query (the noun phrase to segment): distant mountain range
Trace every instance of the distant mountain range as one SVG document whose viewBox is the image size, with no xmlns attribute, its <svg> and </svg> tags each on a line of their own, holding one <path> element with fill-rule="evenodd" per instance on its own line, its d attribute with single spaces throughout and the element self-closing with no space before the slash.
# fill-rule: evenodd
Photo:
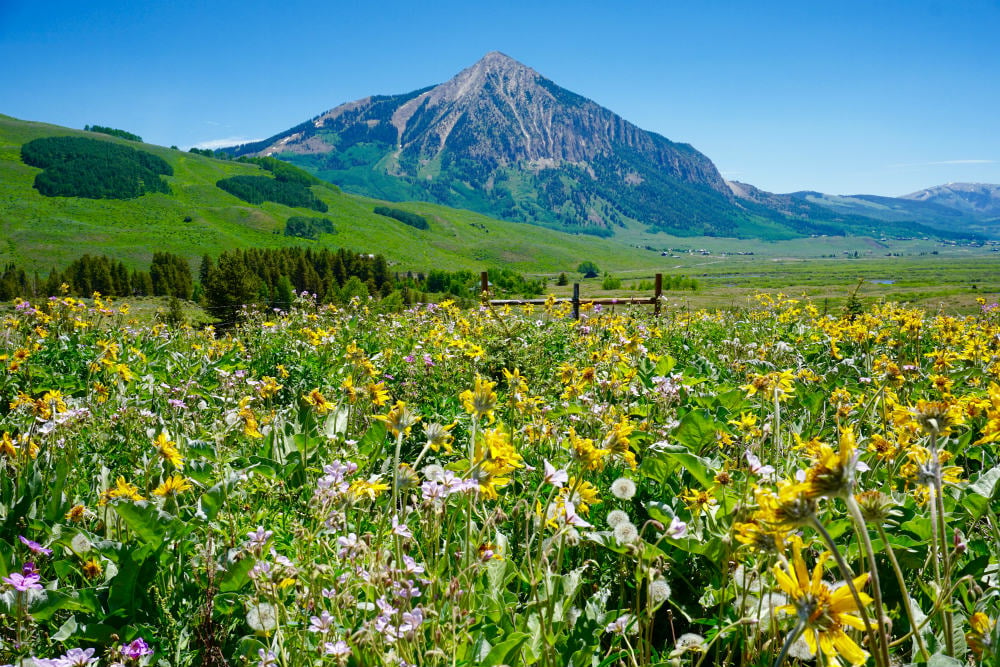
<svg viewBox="0 0 1000 667">
<path fill-rule="evenodd" d="M 711 160 L 691 146 L 639 128 L 592 101 L 558 86 L 532 69 L 499 52 L 492 52 L 445 83 L 400 95 L 374 96 L 343 104 L 268 139 L 223 150 L 231 156 L 273 156 L 291 162 L 350 192 L 391 200 L 423 200 L 476 211 L 502 219 L 536 224 L 566 231 L 608 236 L 625 227 L 685 235 L 739 236 L 778 239 L 812 234 L 915 235 L 960 236 L 988 232 L 993 221 L 980 209 L 959 210 L 954 202 L 967 200 L 954 194 L 948 201 L 877 198 L 906 203 L 895 206 L 865 197 L 841 198 L 809 192 L 778 196 L 741 183 L 726 183 Z"/>
</svg>

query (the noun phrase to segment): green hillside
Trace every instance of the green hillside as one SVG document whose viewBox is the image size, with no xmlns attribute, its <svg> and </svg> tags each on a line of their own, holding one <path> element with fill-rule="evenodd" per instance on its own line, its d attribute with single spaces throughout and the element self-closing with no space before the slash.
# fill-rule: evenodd
<svg viewBox="0 0 1000 667">
<path fill-rule="evenodd" d="M 430 227 L 425 231 L 373 211 L 385 202 L 343 193 L 331 184 L 313 184 L 312 191 L 329 209 L 321 215 L 332 222 L 335 234 L 321 234 L 316 242 L 282 234 L 289 217 L 314 217 L 316 210 L 267 202 L 254 206 L 219 188 L 216 182 L 234 177 L 265 176 L 269 173 L 257 165 L 220 160 L 181 151 L 0 115 L 0 263 L 12 262 L 42 271 L 65 266 L 85 252 L 102 253 L 121 259 L 129 266 L 147 266 L 155 250 L 189 257 L 193 268 L 204 253 L 215 256 L 228 248 L 302 246 L 329 247 L 384 254 L 398 270 L 479 269 L 501 264 L 515 269 L 545 272 L 571 270 L 586 258 L 609 270 L 655 266 L 659 256 L 615 241 L 566 234 L 523 224 L 498 221 L 483 215 L 427 203 L 395 203 L 391 206 L 425 217 Z M 25 165 L 21 156 L 21 145 L 35 139 L 56 136 L 78 136 L 118 143 L 146 151 L 165 160 L 174 173 L 164 177 L 171 193 L 152 192 L 130 200 L 43 196 L 32 185 L 41 169 Z"/>
</svg>

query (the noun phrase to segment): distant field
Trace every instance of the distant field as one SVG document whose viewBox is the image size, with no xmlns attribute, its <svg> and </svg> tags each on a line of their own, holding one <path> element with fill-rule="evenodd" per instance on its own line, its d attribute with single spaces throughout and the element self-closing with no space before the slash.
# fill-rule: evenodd
<svg viewBox="0 0 1000 667">
<path fill-rule="evenodd" d="M 684 255 L 676 258 L 666 258 L 657 270 L 666 275 L 681 275 L 696 278 L 699 289 L 664 292 L 673 307 L 708 308 L 729 308 L 746 306 L 754 294 L 759 292 L 782 293 L 796 298 L 809 297 L 819 308 L 840 309 L 847 295 L 864 279 L 857 296 L 870 303 L 882 300 L 910 303 L 933 312 L 940 308 L 957 312 L 972 312 L 980 309 L 976 299 L 984 298 L 990 304 L 1000 300 L 1000 254 L 987 249 L 938 248 L 939 255 L 918 255 L 899 257 L 870 257 L 830 259 L 817 257 L 721 256 Z M 623 279 L 622 290 L 606 291 L 601 288 L 602 278 L 581 281 L 581 293 L 585 296 L 650 296 L 651 290 L 632 291 L 628 288 L 643 281 L 650 282 L 655 271 L 636 270 L 612 274 Z M 564 296 L 570 294 L 571 287 L 553 287 L 553 291 Z"/>
<path fill-rule="evenodd" d="M 422 202 L 395 203 L 391 206 L 426 217 L 431 228 L 423 231 L 373 212 L 382 201 L 342 193 L 333 186 L 314 186 L 314 192 L 327 205 L 336 233 L 310 241 L 281 234 L 289 217 L 315 215 L 314 211 L 267 202 L 255 207 L 215 187 L 219 178 L 266 173 L 254 165 L 229 162 L 152 145 L 124 142 L 160 156 L 172 166 L 175 174 L 167 178 L 172 194 L 148 194 L 132 201 L 41 196 L 31 185 L 38 170 L 21 162 L 20 145 L 43 136 L 85 136 L 123 143 L 123 139 L 0 116 L 0 264 L 12 262 L 44 275 L 52 268 L 63 268 L 83 253 L 106 254 L 124 261 L 130 268 L 145 268 L 154 251 L 168 251 L 188 258 L 195 270 L 202 255 L 239 247 L 343 247 L 356 252 L 385 254 L 395 271 L 427 271 L 432 268 L 481 270 L 504 265 L 523 273 L 550 278 L 550 290 L 567 295 L 571 287 L 555 288 L 557 274 L 566 272 L 570 282 L 580 279 L 574 269 L 586 259 L 623 280 L 623 289 L 606 293 L 601 288 L 602 278 L 584 282 L 585 295 L 634 295 L 626 287 L 660 273 L 696 277 L 700 289 L 670 294 L 672 301 L 692 307 L 731 307 L 745 304 L 749 295 L 761 290 L 803 295 L 836 308 L 861 277 L 867 280 L 859 294 L 867 300 L 886 299 L 909 301 L 932 311 L 940 306 L 964 310 L 975 309 L 977 296 L 996 300 L 1000 287 L 1000 253 L 992 251 L 998 246 L 949 245 L 930 240 L 899 240 L 858 237 L 814 237 L 773 242 L 726 238 L 692 238 L 649 233 L 637 226 L 621 229 L 612 240 L 562 233 L 530 225 L 500 221 L 483 215 Z"/>
</svg>

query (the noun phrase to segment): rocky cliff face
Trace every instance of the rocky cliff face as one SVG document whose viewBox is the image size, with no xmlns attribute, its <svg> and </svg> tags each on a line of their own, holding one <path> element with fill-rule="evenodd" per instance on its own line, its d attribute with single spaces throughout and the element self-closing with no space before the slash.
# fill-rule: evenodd
<svg viewBox="0 0 1000 667">
<path fill-rule="evenodd" d="M 344 104 L 263 142 L 237 147 L 233 154 L 274 155 L 294 162 L 351 191 L 393 199 L 424 199 L 477 210 L 500 217 L 607 235 L 630 219 L 658 228 L 695 233 L 731 231 L 737 211 L 731 191 L 711 161 L 688 144 L 676 143 L 639 128 L 592 101 L 560 87 L 532 69 L 499 52 L 492 52 L 442 85 L 401 95 L 370 97 Z"/>
<path fill-rule="evenodd" d="M 769 194 L 746 184 L 725 182 L 710 159 L 692 147 L 643 130 L 592 101 L 558 86 L 532 69 L 499 52 L 492 52 L 445 83 L 402 95 L 374 96 L 343 104 L 267 140 L 227 150 L 234 155 L 271 155 L 288 160 L 351 192 L 392 200 L 426 200 L 485 213 L 502 219 L 534 223 L 573 232 L 610 235 L 619 227 L 640 225 L 652 230 L 684 235 L 753 236 L 779 238 L 808 234 L 836 234 L 852 228 L 870 234 L 874 220 L 845 215 L 792 196 Z"/>
</svg>

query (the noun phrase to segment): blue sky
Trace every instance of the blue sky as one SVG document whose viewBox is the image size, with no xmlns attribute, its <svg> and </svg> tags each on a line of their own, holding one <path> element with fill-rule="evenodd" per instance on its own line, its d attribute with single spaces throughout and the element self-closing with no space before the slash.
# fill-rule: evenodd
<svg viewBox="0 0 1000 667">
<path fill-rule="evenodd" d="M 140 134 L 148 142 L 186 147 L 222 139 L 264 138 L 339 104 L 371 94 L 401 93 L 447 80 L 491 50 L 504 51 L 564 87 L 595 100 L 643 128 L 695 146 L 714 161 L 724 176 L 776 192 L 810 189 L 832 193 L 898 195 L 950 181 L 1000 182 L 1000 0 L 820 2 L 718 2 L 713 0 L 609 2 L 381 2 L 373 3 L 231 0 L 51 2 L 0 0 L 0 114 L 82 128 L 85 124 L 111 125 Z"/>
</svg>

